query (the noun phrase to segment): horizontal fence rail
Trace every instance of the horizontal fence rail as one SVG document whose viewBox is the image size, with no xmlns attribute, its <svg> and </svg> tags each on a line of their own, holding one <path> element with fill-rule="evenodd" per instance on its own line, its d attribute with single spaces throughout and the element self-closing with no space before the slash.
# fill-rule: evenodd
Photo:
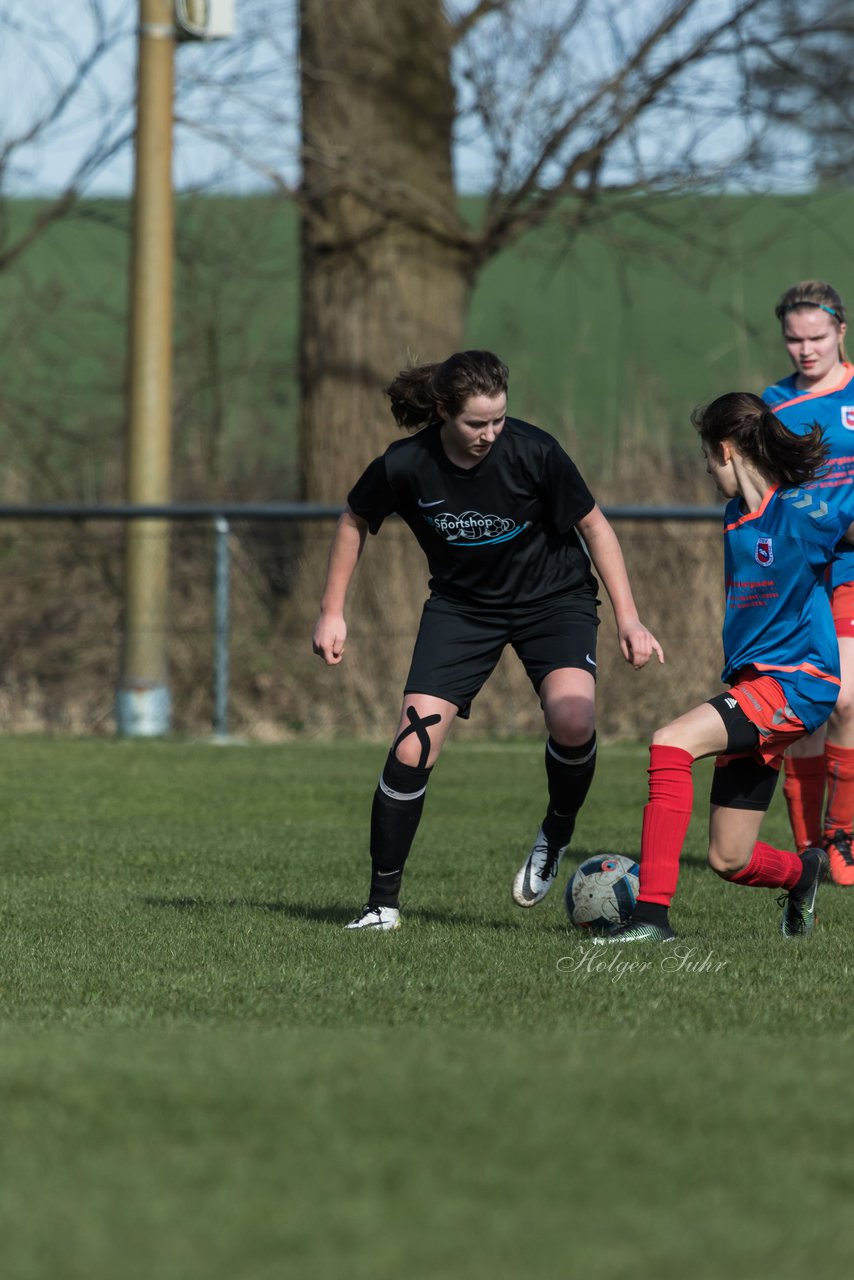
<svg viewBox="0 0 854 1280">
<path fill-rule="evenodd" d="M 142 519 L 191 520 L 223 518 L 227 520 L 269 520 L 276 521 L 337 519 L 343 512 L 342 506 L 292 502 L 259 504 L 241 504 L 237 503 L 145 505 L 133 504 L 104 505 L 68 504 L 36 505 L 0 505 L 0 520 L 119 520 Z M 602 508 L 608 519 L 640 521 L 706 521 L 722 519 L 724 508 L 715 506 L 615 506 Z"/>
<path fill-rule="evenodd" d="M 161 521 L 213 531 L 213 558 L 207 549 L 211 569 L 209 645 L 213 639 L 213 709 L 202 718 L 213 715 L 214 737 L 228 738 L 230 665 L 239 639 L 232 634 L 235 617 L 232 596 L 237 599 L 242 580 L 233 578 L 233 558 L 237 553 L 237 541 L 250 526 L 263 522 L 273 537 L 275 525 L 338 520 L 344 508 L 339 504 L 291 502 L 239 503 L 231 502 L 145 504 L 131 503 L 96 504 L 90 503 L 0 504 L 0 526 L 28 522 L 62 525 L 80 530 L 88 522 Z M 713 534 L 686 535 L 683 545 L 672 525 L 712 525 L 721 523 L 724 506 L 603 506 L 603 512 L 611 521 L 646 525 L 648 530 L 631 536 L 636 555 L 648 547 L 648 556 L 660 556 L 668 538 L 680 544 L 667 569 L 668 579 L 678 585 L 692 569 L 695 540 L 707 541 Z M 19 611 L 18 644 L 27 645 L 38 629 L 33 626 L 32 606 L 21 601 Z M 122 550 L 115 544 L 109 580 L 115 603 L 119 600 Z M 62 698 L 59 687 L 49 683 L 61 661 L 59 655 L 47 673 L 46 687 L 49 698 Z M 117 602 L 110 627 L 118 626 L 120 613 Z M 210 677 L 211 657 L 204 660 Z M 16 700 L 14 681 L 9 699 Z M 10 653 L 16 641 L 9 640 Z"/>
</svg>

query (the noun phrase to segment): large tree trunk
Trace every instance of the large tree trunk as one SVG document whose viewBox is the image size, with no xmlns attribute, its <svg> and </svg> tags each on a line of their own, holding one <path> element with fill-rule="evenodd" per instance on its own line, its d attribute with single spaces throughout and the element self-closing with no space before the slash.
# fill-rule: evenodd
<svg viewBox="0 0 854 1280">
<path fill-rule="evenodd" d="M 384 449 L 396 431 L 381 389 L 405 362 L 441 359 L 459 347 L 471 281 L 464 230 L 457 215 L 451 165 L 454 96 L 450 78 L 451 33 L 438 0 L 346 0 L 303 0 L 301 34 L 303 139 L 302 230 L 302 305 L 300 350 L 302 479 L 306 499 L 340 501 L 366 461 Z"/>
<path fill-rule="evenodd" d="M 340 504 L 366 464 L 399 434 L 381 389 L 408 363 L 443 359 L 460 346 L 473 275 L 468 235 L 457 213 L 451 165 L 454 96 L 450 76 L 452 34 L 438 0 L 346 0 L 302 0 L 301 55 L 303 134 L 301 334 L 300 345 L 302 494 L 308 500 Z M 335 673 L 335 711 L 315 704 L 320 721 L 339 714 L 353 729 L 362 714 L 388 719 L 390 692 L 397 699 L 427 582 L 423 559 L 407 530 L 390 521 L 360 567 L 350 618 L 351 643 L 343 669 Z M 306 541 L 302 582 L 309 614 L 319 599 L 326 554 L 313 536 Z"/>
</svg>

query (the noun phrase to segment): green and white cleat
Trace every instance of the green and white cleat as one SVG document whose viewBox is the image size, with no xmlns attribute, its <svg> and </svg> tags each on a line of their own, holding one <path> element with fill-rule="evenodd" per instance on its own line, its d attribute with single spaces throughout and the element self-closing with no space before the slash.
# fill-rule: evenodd
<svg viewBox="0 0 854 1280">
<path fill-rule="evenodd" d="M 675 940 L 676 935 L 669 925 L 658 925 L 643 921 L 635 923 L 629 920 L 621 924 L 614 926 L 605 934 L 593 939 L 594 945 L 642 943 L 665 943 Z"/>
<path fill-rule="evenodd" d="M 815 904 L 818 889 L 830 863 L 826 850 L 814 847 L 806 850 L 801 856 L 804 872 L 802 879 L 806 881 L 802 886 L 792 889 L 778 900 L 784 908 L 781 924 L 781 934 L 788 938 L 806 936 L 813 931 L 816 923 Z"/>
</svg>

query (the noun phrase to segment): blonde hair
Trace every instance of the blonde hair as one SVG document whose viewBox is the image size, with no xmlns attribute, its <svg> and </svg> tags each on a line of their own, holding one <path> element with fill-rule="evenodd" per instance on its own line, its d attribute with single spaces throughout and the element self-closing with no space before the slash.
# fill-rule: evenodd
<svg viewBox="0 0 854 1280">
<path fill-rule="evenodd" d="M 826 282 L 818 280 L 807 280 L 794 285 L 784 292 L 775 308 L 775 316 L 784 324 L 786 315 L 790 312 L 812 309 L 821 309 L 831 316 L 838 329 L 846 322 L 845 306 L 839 294 Z M 844 337 L 840 335 L 838 343 L 839 360 L 845 361 Z"/>
</svg>

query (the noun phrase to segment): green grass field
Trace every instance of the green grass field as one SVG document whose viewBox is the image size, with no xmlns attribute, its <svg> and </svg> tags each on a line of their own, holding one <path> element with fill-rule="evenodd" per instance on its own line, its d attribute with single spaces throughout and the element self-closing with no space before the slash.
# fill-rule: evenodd
<svg viewBox="0 0 854 1280">
<path fill-rule="evenodd" d="M 681 1277 L 844 1275 L 854 1244 L 850 1207 L 853 898 L 830 886 L 821 892 L 821 927 L 808 943 L 783 941 L 773 893 L 725 886 L 703 867 L 705 765 L 675 913 L 677 946 L 612 957 L 566 929 L 560 892 L 529 913 L 513 906 L 508 887 L 542 812 L 541 745 L 450 745 L 436 771 L 406 885 L 404 928 L 394 935 L 351 935 L 340 929 L 365 896 L 367 811 L 385 748 L 354 743 L 253 747 L 18 739 L 0 740 L 5 807 L 0 985 L 0 1095 L 3 1099 L 0 1213 L 3 1280 L 265 1280 L 284 1276 L 361 1277 Z M 636 852 L 647 761 L 642 746 L 607 746 L 577 833 L 576 853 Z M 765 826 L 768 839 L 787 839 L 779 797 Z"/>
</svg>

